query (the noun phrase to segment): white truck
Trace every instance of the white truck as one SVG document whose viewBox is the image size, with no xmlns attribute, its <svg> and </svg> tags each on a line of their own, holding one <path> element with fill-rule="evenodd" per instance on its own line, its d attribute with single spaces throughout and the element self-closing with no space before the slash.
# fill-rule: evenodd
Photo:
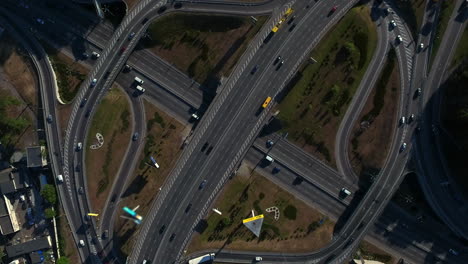
<svg viewBox="0 0 468 264">
<path fill-rule="evenodd" d="M 214 260 L 215 254 L 213 253 L 211 253 L 189 260 L 188 264 L 196 264 L 203 263 Z"/>
<path fill-rule="evenodd" d="M 58 174 L 60 175 L 57 175 L 57 179 L 58 183 L 63 183 L 63 178 L 62 174 Z"/>
</svg>

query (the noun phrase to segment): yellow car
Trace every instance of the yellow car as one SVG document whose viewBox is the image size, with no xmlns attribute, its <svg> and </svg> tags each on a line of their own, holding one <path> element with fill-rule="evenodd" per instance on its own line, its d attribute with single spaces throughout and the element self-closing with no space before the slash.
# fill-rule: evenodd
<svg viewBox="0 0 468 264">
<path fill-rule="evenodd" d="M 266 108 L 270 102 L 272 98 L 271 97 L 267 97 L 262 105 L 262 108 Z"/>
</svg>

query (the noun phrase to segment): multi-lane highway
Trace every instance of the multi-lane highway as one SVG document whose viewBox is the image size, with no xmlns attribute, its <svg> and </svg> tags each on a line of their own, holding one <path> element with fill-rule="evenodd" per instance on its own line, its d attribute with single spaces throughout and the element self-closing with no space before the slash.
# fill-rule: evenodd
<svg viewBox="0 0 468 264">
<path fill-rule="evenodd" d="M 193 227 L 202 216 L 230 173 L 237 165 L 252 142 L 267 115 L 266 111 L 260 111 L 260 105 L 265 97 L 276 95 L 284 84 L 292 75 L 309 50 L 352 4 L 347 1 L 331 1 L 314 3 L 296 2 L 294 6 L 299 23 L 294 31 L 280 30 L 268 44 L 261 43 L 273 24 L 270 20 L 250 46 L 197 128 L 193 137 L 153 206 L 153 210 L 146 218 L 142 231 L 141 239 L 137 244 L 131 261 L 135 263 L 145 259 L 161 259 L 172 261 L 179 258 L 193 231 Z M 86 186 L 85 176 L 73 171 L 77 165 L 84 165 L 83 153 L 74 151 L 77 142 L 85 142 L 88 120 L 78 105 L 86 98 L 84 109 L 92 110 L 119 72 L 136 43 L 136 39 L 129 41 L 125 37 L 131 32 L 136 32 L 140 37 L 145 28 L 140 26 L 143 19 L 157 17 L 159 5 L 143 8 L 151 2 L 147 0 L 141 2 L 124 20 L 112 35 L 112 28 L 99 25 L 92 30 L 71 26 L 79 34 L 87 34 L 88 39 L 95 41 L 95 50 L 105 47 L 102 57 L 94 65 L 94 69 L 78 95 L 66 134 L 64 158 L 64 168 L 67 188 L 59 188 L 65 209 L 78 239 L 88 240 L 87 246 L 80 250 L 83 262 L 96 260 L 91 256 L 97 252 L 90 242 L 92 238 L 98 236 L 92 227 L 88 229 L 83 216 L 90 211 L 89 201 L 76 195 L 77 186 Z M 265 260 L 273 262 L 341 261 L 349 257 L 357 243 L 347 243 L 351 237 L 357 241 L 362 238 L 384 207 L 401 180 L 408 155 L 406 151 L 400 152 L 400 145 L 411 137 L 413 127 L 405 127 L 396 131 L 388 158 L 380 175 L 354 212 L 336 210 L 344 224 L 333 243 L 321 251 L 309 254 L 295 255 L 281 254 L 265 253 Z M 167 107 L 177 115 L 185 117 L 191 108 L 198 108 L 203 103 L 202 88 L 169 65 L 145 51 L 136 51 L 129 61 L 139 74 L 152 80 L 153 89 L 148 89 L 147 97 L 154 97 L 160 94 L 177 101 L 177 106 L 182 101 L 185 106 L 177 110 Z M 331 198 L 343 185 L 355 190 L 348 179 L 341 176 L 323 164 L 316 164 L 318 178 L 310 178 L 303 172 L 306 158 L 301 152 L 296 151 L 302 162 L 290 162 L 280 153 L 274 153 L 291 171 L 317 186 Z M 415 50 L 409 38 L 405 38 L 405 30 L 400 30 L 401 23 L 396 18 L 399 34 L 404 36 L 403 45 L 396 46 L 402 80 L 402 96 L 400 101 L 399 116 L 417 112 L 416 104 L 410 102 L 411 92 L 408 88 L 411 81 L 411 50 Z M 178 11 L 258 14 L 272 12 L 275 20 L 285 8 L 274 8 L 280 1 L 268 1 L 262 5 L 246 6 L 234 5 L 228 8 L 206 3 L 186 4 Z M 131 175 L 140 144 L 138 142 L 130 145 L 123 163 L 131 165 L 121 167 L 112 191 L 112 196 L 120 194 L 126 181 L 126 175 Z M 135 119 L 134 131 L 144 131 L 144 116 L 140 97 L 131 97 L 132 108 Z M 251 260 L 253 256 L 245 252 L 220 253 L 217 257 Z M 381 30 L 378 51 L 387 50 L 389 41 L 386 37 L 388 32 Z M 285 65 L 278 71 L 273 68 L 272 61 L 278 54 L 285 58 Z M 60 153 L 59 130 L 57 126 L 55 139 L 52 132 L 48 132 L 49 139 Z M 358 92 L 360 98 L 353 100 L 352 107 L 359 109 L 367 97 L 365 92 Z M 120 74 L 117 81 L 128 88 L 133 75 Z M 108 201 L 105 213 L 106 219 L 112 219 L 115 212 L 112 201 Z M 195 201 L 188 218 L 182 215 L 182 211 L 188 201 Z M 206 143 L 214 147 L 211 154 L 200 153 L 201 146 Z M 342 134 L 346 136 L 353 123 L 347 117 Z M 330 17 L 326 16 L 331 7 L 338 4 L 340 9 Z M 100 81 L 95 88 L 89 89 L 90 78 L 96 78 Z M 199 183 L 205 179 L 209 181 L 203 191 L 198 190 Z M 332 174 L 337 187 L 325 182 Z M 162 234 L 158 232 L 160 225 L 167 225 L 166 231 Z M 255 65 L 259 65 L 259 69 L 254 75 L 249 72 Z M 101 228 L 112 228 L 112 221 L 107 221 Z M 124 45 L 128 50 L 121 55 L 116 53 Z M 65 33 L 64 43 L 69 43 L 71 36 Z M 54 171 L 59 174 L 62 166 L 55 165 Z M 55 111 L 55 106 L 50 105 L 45 111 Z M 341 209 L 346 205 L 335 198 Z M 365 78 L 370 87 L 374 80 Z M 255 147 L 261 150 L 261 143 L 256 142 Z M 108 71 L 108 80 L 102 79 Z M 67 19 L 72 26 L 73 19 Z M 161 69 L 168 69 L 165 75 Z M 381 29 L 386 23 L 384 18 Z"/>
</svg>

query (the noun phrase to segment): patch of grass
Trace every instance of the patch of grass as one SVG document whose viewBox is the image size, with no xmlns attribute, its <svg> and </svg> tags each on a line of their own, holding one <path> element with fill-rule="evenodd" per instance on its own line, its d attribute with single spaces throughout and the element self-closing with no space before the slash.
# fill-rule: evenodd
<svg viewBox="0 0 468 264">
<path fill-rule="evenodd" d="M 127 146 L 130 141 L 131 126 L 130 113 L 130 106 L 124 92 L 114 86 L 101 102 L 92 118 L 91 124 L 84 148 L 86 152 L 86 166 L 88 181 L 88 187 L 94 210 L 99 210 L 105 201 L 109 186 L 112 182 L 119 167 Z M 101 148 L 94 150 L 89 148 L 92 144 L 97 144 L 96 133 L 102 134 L 105 142 Z"/>
<path fill-rule="evenodd" d="M 468 27 L 465 27 L 465 29 L 461 38 L 459 42 L 456 50 L 454 54 L 451 66 L 454 67 L 458 66 L 462 61 L 467 60 L 468 56 Z"/>
<path fill-rule="evenodd" d="M 390 79 L 390 77 L 395 67 L 396 61 L 396 54 L 394 49 L 390 49 L 388 55 L 388 59 L 382 71 L 381 75 L 376 84 L 376 92 L 373 98 L 373 108 L 366 114 L 361 118 L 361 122 L 365 121 L 372 122 L 372 120 L 380 114 L 383 108 L 387 85 Z"/>
<path fill-rule="evenodd" d="M 281 121 L 284 132 L 289 132 L 289 139 L 301 146 L 307 151 L 317 154 L 323 159 L 334 165 L 334 154 L 333 154 L 335 135 L 343 115 L 367 68 L 376 47 L 377 39 L 376 28 L 370 17 L 369 7 L 361 6 L 352 9 L 343 18 L 322 40 L 310 55 L 318 62 L 313 64 L 305 64 L 294 79 L 294 84 L 279 106 L 280 113 L 278 117 Z"/>
<path fill-rule="evenodd" d="M 257 21 L 254 25 L 249 17 L 176 13 L 165 16 L 152 23 L 148 29 L 149 38 L 142 39 L 141 43 L 144 48 L 149 48 L 159 56 L 170 62 L 178 68 L 197 81 L 201 83 L 207 83 L 213 79 L 217 79 L 221 76 L 226 76 L 235 65 L 238 59 L 246 48 L 249 41 L 258 31 L 267 19 L 267 17 L 257 17 Z"/>
<path fill-rule="evenodd" d="M 14 149 L 18 139 L 22 133 L 27 127 L 31 125 L 31 122 L 25 118 L 20 116 L 12 116 L 9 112 L 16 108 L 22 103 L 19 100 L 11 96 L 5 91 L 0 90 L 0 141 L 5 148 L 8 157 Z"/>
<path fill-rule="evenodd" d="M 457 1 L 455 0 L 445 0 L 441 2 L 441 6 L 440 13 L 438 19 L 437 25 L 435 31 L 435 36 L 432 47 L 431 52 L 430 65 L 432 65 L 432 63 L 436 55 L 444 34 L 448 24 L 450 18 L 455 7 Z"/>
<path fill-rule="evenodd" d="M 412 1 L 404 0 L 395 0 L 394 2 L 397 6 L 399 10 L 398 11 L 401 16 L 408 26 L 413 36 L 413 39 L 417 39 L 417 36 L 423 20 L 424 11 L 425 7 L 425 0 L 410 0 Z"/>
<path fill-rule="evenodd" d="M 182 142 L 182 133 L 184 126 L 150 103 L 144 100 L 146 120 L 147 124 L 152 120 L 151 128 L 147 131 L 145 140 L 143 153 L 139 156 L 139 165 L 134 171 L 128 187 L 122 195 L 123 203 L 130 207 L 134 207 L 140 205 L 139 212 L 142 216 L 146 214 L 154 198 L 156 198 L 160 188 L 166 179 L 179 156 L 181 151 L 180 146 Z M 135 224 L 131 221 L 127 221 L 122 219 L 118 219 L 115 224 L 114 230 L 118 233 L 114 237 L 114 245 L 119 251 L 121 257 L 128 255 L 138 234 Z M 158 170 L 149 164 L 149 156 L 153 156 L 157 161 L 160 167 Z"/>
<path fill-rule="evenodd" d="M 229 182 L 216 202 L 213 208 L 218 208 L 223 214 L 208 213 L 204 230 L 199 230 L 199 234 L 195 235 L 194 239 L 189 247 L 189 252 L 210 248 L 216 248 L 223 247 L 228 249 L 249 250 L 285 251 L 289 249 L 295 252 L 299 252 L 321 247 L 330 241 L 333 223 L 327 222 L 313 231 L 307 232 L 307 224 L 311 221 L 318 221 L 323 218 L 321 214 L 310 208 L 302 202 L 255 172 L 252 176 L 238 175 Z M 256 215 L 264 214 L 264 220 L 259 238 L 242 225 L 242 220 L 252 216 L 251 212 L 252 208 L 256 210 Z M 287 216 L 280 214 L 279 220 L 274 220 L 274 213 L 268 213 L 263 210 L 275 206 Z M 260 194 L 264 194 L 260 200 L 256 199 Z M 230 221 L 224 219 L 229 217 Z"/>
</svg>

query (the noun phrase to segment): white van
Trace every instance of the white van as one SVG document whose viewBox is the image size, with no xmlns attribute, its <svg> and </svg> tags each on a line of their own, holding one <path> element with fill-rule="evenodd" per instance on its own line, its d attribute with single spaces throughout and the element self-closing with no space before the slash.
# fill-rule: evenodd
<svg viewBox="0 0 468 264">
<path fill-rule="evenodd" d="M 135 77 L 134 80 L 136 82 L 140 85 L 141 85 L 145 82 L 138 77 Z"/>
<path fill-rule="evenodd" d="M 62 174 L 58 174 L 60 175 L 56 175 L 58 176 L 56 177 L 58 182 L 61 183 L 63 183 L 63 175 Z"/>
<path fill-rule="evenodd" d="M 271 157 L 267 155 L 265 158 L 265 159 L 271 163 L 275 162 L 273 161 L 275 160 Z"/>
<path fill-rule="evenodd" d="M 345 188 L 343 188 L 342 187 L 341 192 L 348 196 L 351 195 L 351 192 Z"/>
<path fill-rule="evenodd" d="M 139 92 L 144 93 L 145 91 L 145 89 L 139 85 L 137 85 L 136 88 Z"/>
</svg>

